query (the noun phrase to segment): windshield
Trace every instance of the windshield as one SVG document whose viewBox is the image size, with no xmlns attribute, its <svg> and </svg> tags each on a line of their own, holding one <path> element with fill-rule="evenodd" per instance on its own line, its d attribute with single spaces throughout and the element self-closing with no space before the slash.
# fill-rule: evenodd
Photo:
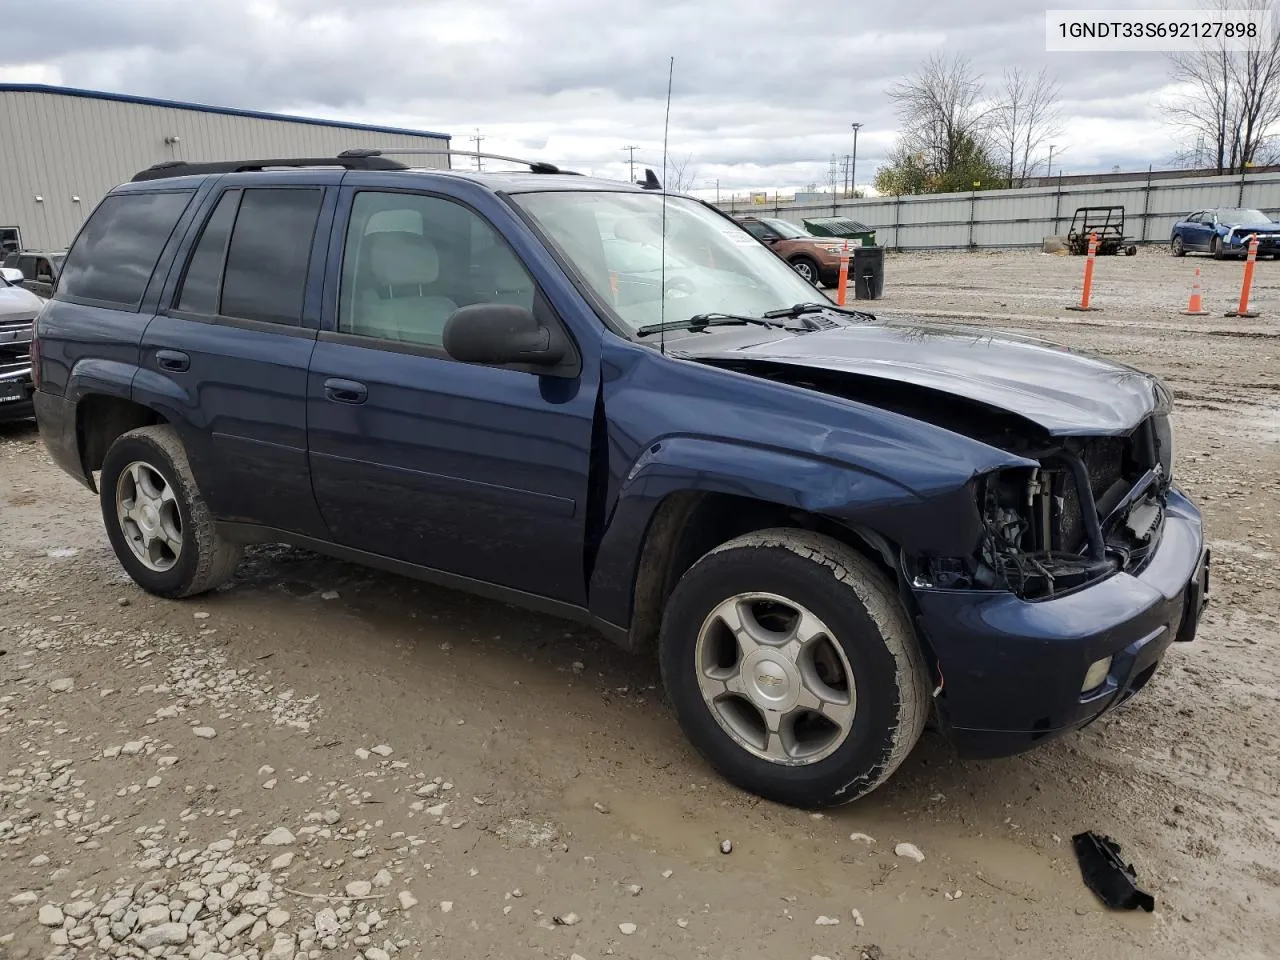
<svg viewBox="0 0 1280 960">
<path fill-rule="evenodd" d="M 764 245 L 731 221 L 689 198 L 667 198 L 666 268 L 665 289 L 662 280 L 662 194 L 651 193 L 568 191 L 516 195 L 513 199 L 531 215 L 592 288 L 631 332 L 654 323 L 685 320 L 702 313 L 734 313 L 754 316 L 815 299 L 816 291 Z"/>
<path fill-rule="evenodd" d="M 1245 209 L 1227 208 L 1218 211 L 1218 217 L 1220 222 L 1227 225 L 1242 226 L 1264 226 L 1271 224 L 1271 219 L 1261 211 L 1256 209 Z"/>
<path fill-rule="evenodd" d="M 787 221 L 779 219 L 765 219 L 763 222 L 767 224 L 784 237 L 789 239 L 802 238 L 808 239 L 812 236 L 802 229 Z"/>
</svg>

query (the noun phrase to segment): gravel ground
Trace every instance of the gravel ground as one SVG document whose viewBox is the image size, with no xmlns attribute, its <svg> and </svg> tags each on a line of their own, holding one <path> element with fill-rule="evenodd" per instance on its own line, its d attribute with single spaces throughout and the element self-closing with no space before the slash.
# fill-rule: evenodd
<svg viewBox="0 0 1280 960">
<path fill-rule="evenodd" d="M 1176 475 L 1205 509 L 1214 560 L 1213 600 L 1197 643 L 1175 648 L 1141 697 L 1083 732 L 1007 761 L 961 762 L 930 733 L 889 784 L 859 804 L 819 817 L 757 801 L 721 784 L 683 742 L 656 689 L 656 667 L 560 622 L 281 547 L 255 548 L 228 589 L 189 602 L 161 602 L 133 588 L 111 557 L 92 496 L 51 466 L 32 427 L 0 427 L 0 848 L 0 957 L 441 958 L 761 957 L 901 960 L 944 957 L 1268 958 L 1280 956 L 1280 602 L 1277 566 L 1280 478 L 1280 263 L 1259 263 L 1255 321 L 1222 318 L 1238 291 L 1240 264 L 1142 254 L 1098 260 L 1094 314 L 1073 314 L 1082 260 L 1025 253 L 891 255 L 882 313 L 1010 328 L 1092 350 L 1162 374 L 1178 393 Z M 1114 836 L 1158 902 L 1154 914 L 1107 912 L 1082 885 L 1069 838 L 1087 828 Z M 1194 267 L 1201 267 L 1211 317 L 1181 317 Z"/>
</svg>

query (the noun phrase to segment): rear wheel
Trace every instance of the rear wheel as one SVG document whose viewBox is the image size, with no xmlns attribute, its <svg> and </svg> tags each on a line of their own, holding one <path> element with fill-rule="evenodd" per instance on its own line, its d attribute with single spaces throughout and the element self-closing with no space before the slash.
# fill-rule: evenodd
<svg viewBox="0 0 1280 960">
<path fill-rule="evenodd" d="M 1211 239 L 1210 246 L 1210 253 L 1214 259 L 1223 259 L 1223 252 L 1221 239 L 1216 236 Z"/>
<path fill-rule="evenodd" d="M 859 552 L 839 542 L 808 531 L 777 529 L 742 536 L 719 547 L 700 559 L 679 581 L 666 608 L 661 635 L 662 675 L 683 730 L 697 749 L 730 782 L 767 799 L 808 809 L 855 801 L 883 783 L 903 761 L 920 736 L 930 710 L 928 675 L 907 617 L 888 578 Z"/>
<path fill-rule="evenodd" d="M 197 487 L 180 439 L 172 427 L 162 425 L 139 428 L 125 433 L 112 444 L 105 457 L 99 483 L 101 509 L 108 536 L 119 562 L 138 585 L 154 595 L 170 598 L 185 597 L 212 590 L 230 578 L 240 560 L 242 548 L 218 535 L 210 512 Z"/>
<path fill-rule="evenodd" d="M 820 271 L 817 263 L 808 257 L 798 257 L 791 262 L 791 265 L 797 274 L 815 286 L 819 285 L 820 279 Z"/>
</svg>

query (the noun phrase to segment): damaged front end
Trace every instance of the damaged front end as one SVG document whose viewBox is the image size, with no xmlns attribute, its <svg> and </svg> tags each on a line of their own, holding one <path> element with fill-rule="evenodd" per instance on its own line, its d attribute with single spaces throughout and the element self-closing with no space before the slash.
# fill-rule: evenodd
<svg viewBox="0 0 1280 960">
<path fill-rule="evenodd" d="M 1139 573 L 1160 542 L 1171 481 L 1172 445 L 1167 411 L 1153 413 L 1127 436 L 1057 438 L 1040 449 L 1017 451 L 1037 466 L 1004 469 L 975 479 L 972 488 L 982 521 L 981 541 L 971 555 L 963 557 L 917 557 L 908 561 L 911 584 L 919 588 L 1006 590 L 1025 600 L 1053 598 L 1097 582 L 1117 572 Z"/>
</svg>

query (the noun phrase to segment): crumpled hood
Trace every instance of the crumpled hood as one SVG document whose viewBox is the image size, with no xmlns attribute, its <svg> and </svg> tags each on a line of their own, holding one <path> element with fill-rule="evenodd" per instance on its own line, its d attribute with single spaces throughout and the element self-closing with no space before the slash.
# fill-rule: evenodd
<svg viewBox="0 0 1280 960">
<path fill-rule="evenodd" d="M 1155 377 L 1124 365 L 1078 353 L 1045 341 L 976 328 L 877 323 L 778 337 L 776 331 L 754 331 L 749 343 L 742 336 L 681 338 L 676 348 L 683 357 L 713 361 L 759 361 L 841 372 L 860 377 L 897 381 L 964 398 L 1023 417 L 1054 435 L 1110 435 L 1128 433 L 1153 411 L 1168 404 L 1168 391 Z"/>
</svg>

